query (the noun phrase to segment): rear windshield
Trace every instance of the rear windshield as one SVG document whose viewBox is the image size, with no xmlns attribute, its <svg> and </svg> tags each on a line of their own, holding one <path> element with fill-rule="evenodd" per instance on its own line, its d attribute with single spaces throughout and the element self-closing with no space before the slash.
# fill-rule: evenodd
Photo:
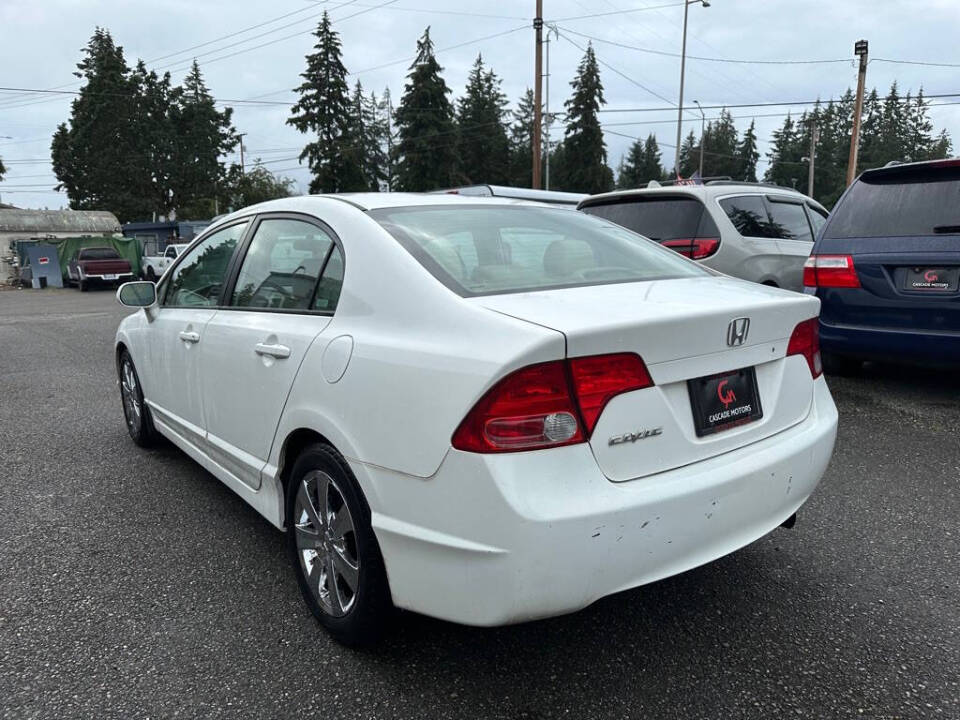
<svg viewBox="0 0 960 720">
<path fill-rule="evenodd" d="M 118 259 L 120 258 L 119 252 L 111 248 L 89 248 L 80 251 L 80 258 L 86 260 L 95 260 Z"/>
<path fill-rule="evenodd" d="M 826 238 L 849 238 L 915 236 L 939 234 L 960 234 L 960 167 L 927 167 L 861 177 L 850 189 L 833 213 L 825 232 Z"/>
<path fill-rule="evenodd" d="M 717 237 L 719 233 L 717 227 L 701 202 L 694 197 L 630 197 L 616 202 L 585 206 L 581 209 L 585 213 L 602 217 L 659 242 L 676 239 L 686 239 L 710 237 Z"/>
<path fill-rule="evenodd" d="M 571 210 L 526 206 L 465 206 L 394 207 L 375 210 L 369 213 L 435 277 L 460 295 L 468 296 L 708 275 L 707 271 L 680 256 L 614 224 Z"/>
</svg>

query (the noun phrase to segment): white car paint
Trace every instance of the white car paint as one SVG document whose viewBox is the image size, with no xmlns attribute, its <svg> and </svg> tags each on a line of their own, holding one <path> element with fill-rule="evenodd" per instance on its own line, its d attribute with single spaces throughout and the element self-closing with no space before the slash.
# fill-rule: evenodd
<svg viewBox="0 0 960 720">
<path fill-rule="evenodd" d="M 289 198 L 249 207 L 208 228 L 195 243 L 238 218 L 283 211 L 321 220 L 339 237 L 346 263 L 339 304 L 332 316 L 231 309 L 150 307 L 126 317 L 115 340 L 130 351 L 158 431 L 174 442 L 281 529 L 284 523 L 284 474 L 294 459 L 285 455 L 288 439 L 306 429 L 321 435 L 346 458 L 368 504 L 396 606 L 471 625 L 496 625 L 574 611 L 605 595 L 693 568 L 748 544 L 780 525 L 807 500 L 827 466 L 836 434 L 837 413 L 823 376 L 813 379 L 803 356 L 784 356 L 796 323 L 818 315 L 817 299 L 722 277 L 670 279 L 462 298 L 436 279 L 367 213 L 370 209 L 424 205 L 515 207 L 524 203 L 449 195 L 367 194 Z M 614 397 L 602 414 L 590 442 L 523 452 L 481 454 L 453 449 L 450 436 L 480 397 L 509 372 L 532 364 L 624 350 L 641 354 L 656 385 Z M 765 413 L 760 421 L 701 438 L 694 436 L 686 379 L 754 365 Z M 751 341 L 742 347 L 728 348 L 724 339 L 730 319 L 752 317 Z M 663 432 L 638 442 L 611 447 L 606 438 L 657 425 Z M 289 357 L 275 358 L 257 353 L 260 344 L 289 348 Z"/>
</svg>

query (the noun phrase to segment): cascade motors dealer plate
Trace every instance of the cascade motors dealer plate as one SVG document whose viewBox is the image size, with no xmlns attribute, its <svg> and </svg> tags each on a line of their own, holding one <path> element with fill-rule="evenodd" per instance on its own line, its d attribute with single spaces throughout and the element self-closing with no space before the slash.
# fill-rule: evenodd
<svg viewBox="0 0 960 720">
<path fill-rule="evenodd" d="M 763 416 L 754 367 L 749 367 L 725 373 L 689 380 L 688 385 L 696 434 L 700 437 L 758 420 Z"/>
</svg>

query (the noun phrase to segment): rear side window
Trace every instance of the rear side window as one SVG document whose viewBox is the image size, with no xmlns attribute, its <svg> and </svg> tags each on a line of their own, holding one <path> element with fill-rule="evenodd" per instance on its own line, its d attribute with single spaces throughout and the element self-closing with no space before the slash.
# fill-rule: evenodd
<svg viewBox="0 0 960 720">
<path fill-rule="evenodd" d="M 293 219 L 278 218 L 262 220 L 256 229 L 240 269 L 230 303 L 234 307 L 257 309 L 306 310 L 312 308 L 315 288 L 333 244 L 333 239 L 322 228 L 307 222 Z"/>
<path fill-rule="evenodd" d="M 719 232 L 713 220 L 700 200 L 690 197 L 654 197 L 631 197 L 617 202 L 586 206 L 581 209 L 585 213 L 598 216 L 659 242 L 676 239 L 684 239 L 718 237 Z"/>
<path fill-rule="evenodd" d="M 771 225 L 777 238 L 812 242 L 813 240 L 809 223 L 806 213 L 802 204 L 785 202 L 770 201 L 768 205 L 771 218 Z"/>
<path fill-rule="evenodd" d="M 762 197 L 758 195 L 724 198 L 717 201 L 740 235 L 746 237 L 774 238 L 776 234 L 770 224 L 768 213 Z"/>
<path fill-rule="evenodd" d="M 814 237 L 818 236 L 827 221 L 827 215 L 817 208 L 807 204 L 808 217 L 809 216 L 813 229 Z"/>
<path fill-rule="evenodd" d="M 918 236 L 938 234 L 960 234 L 960 166 L 934 167 L 929 166 L 868 173 L 854 183 L 832 214 L 824 236 L 831 238 L 856 238 Z"/>
</svg>

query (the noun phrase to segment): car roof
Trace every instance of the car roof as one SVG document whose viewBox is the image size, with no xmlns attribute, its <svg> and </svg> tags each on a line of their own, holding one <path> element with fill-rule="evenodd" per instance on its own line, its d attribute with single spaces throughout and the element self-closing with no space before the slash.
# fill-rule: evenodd
<svg viewBox="0 0 960 720">
<path fill-rule="evenodd" d="M 784 195 L 805 200 L 817 206 L 822 207 L 817 201 L 794 189 L 758 183 L 721 182 L 716 184 L 700 185 L 676 185 L 647 188 L 625 189 L 591 196 L 580 203 L 579 208 L 600 204 L 604 204 L 623 199 L 661 195 L 670 196 L 685 195 L 705 200 L 728 195 Z"/>
<path fill-rule="evenodd" d="M 893 177 L 902 173 L 907 173 L 925 168 L 952 167 L 956 167 L 960 166 L 960 157 L 933 160 L 912 162 L 893 162 L 881 167 L 868 169 L 863 171 L 862 176 L 874 177 L 883 176 L 889 176 Z"/>
<path fill-rule="evenodd" d="M 381 193 L 370 192 L 368 193 L 345 193 L 305 196 L 329 198 L 348 202 L 363 210 L 372 210 L 386 208 L 417 206 L 454 205 L 544 205 L 527 200 L 499 197 L 469 196 L 456 194 L 391 192 Z"/>
</svg>

